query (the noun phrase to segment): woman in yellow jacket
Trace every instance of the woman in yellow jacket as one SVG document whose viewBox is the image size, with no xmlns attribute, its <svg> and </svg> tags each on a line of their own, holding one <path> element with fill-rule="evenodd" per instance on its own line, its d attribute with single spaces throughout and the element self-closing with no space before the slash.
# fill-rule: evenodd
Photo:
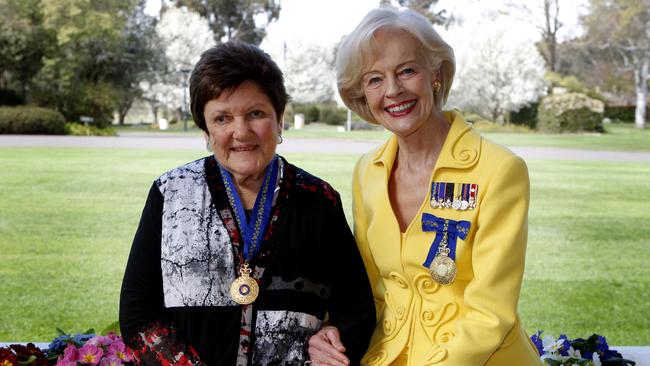
<svg viewBox="0 0 650 366">
<path fill-rule="evenodd" d="M 371 343 L 361 364 L 370 366 L 399 365 L 507 366 L 541 365 L 538 353 L 521 325 L 517 309 L 524 269 L 529 199 L 529 180 L 525 162 L 508 150 L 483 138 L 456 112 L 442 112 L 456 70 L 453 49 L 439 37 L 426 18 L 409 10 L 380 8 L 371 11 L 341 45 L 337 57 L 338 89 L 345 104 L 367 121 L 380 124 L 394 134 L 385 144 L 361 157 L 356 166 L 353 179 L 354 231 L 373 289 L 378 317 Z M 311 365 L 348 365 L 336 333 L 326 327 L 310 340 Z"/>
</svg>

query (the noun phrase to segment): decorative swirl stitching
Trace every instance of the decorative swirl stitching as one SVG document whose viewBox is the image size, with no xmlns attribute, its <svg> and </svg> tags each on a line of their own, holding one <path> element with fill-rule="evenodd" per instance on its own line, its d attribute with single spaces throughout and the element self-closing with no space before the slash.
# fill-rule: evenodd
<svg viewBox="0 0 650 366">
<path fill-rule="evenodd" d="M 466 166 L 470 166 L 476 163 L 478 159 L 478 151 L 474 149 L 468 148 L 461 148 L 457 149 L 457 145 L 459 144 L 462 139 L 458 138 L 455 142 L 451 149 L 452 153 L 452 157 L 461 165 Z"/>
<path fill-rule="evenodd" d="M 455 333 L 451 331 L 446 331 L 448 332 L 441 332 L 437 338 L 441 341 L 438 343 L 443 344 L 447 343 L 450 341 L 455 337 Z"/>
<path fill-rule="evenodd" d="M 396 311 L 395 312 L 396 306 L 391 293 L 387 292 L 385 294 L 385 300 L 386 308 L 384 309 L 384 313 L 383 330 L 386 336 L 391 336 L 396 331 L 397 319 L 395 319 L 395 315 L 398 315 Z"/>
<path fill-rule="evenodd" d="M 437 317 L 436 314 L 433 310 L 424 310 L 420 315 L 420 321 L 421 321 L 423 325 L 427 326 L 432 327 L 436 326 L 439 322 L 441 318 L 442 313 L 439 313 Z"/>
<path fill-rule="evenodd" d="M 404 326 L 405 322 L 403 321 L 406 316 L 406 310 L 405 306 L 397 305 L 390 290 L 384 293 L 384 307 L 382 310 L 382 316 L 384 319 L 382 323 L 382 330 L 384 333 L 383 339 L 372 346 L 367 352 L 364 363 L 368 365 L 378 365 L 384 362 L 388 357 L 387 352 L 383 350 L 385 344 L 390 342 L 399 334 L 399 330 Z M 396 272 L 391 272 L 389 275 L 391 282 L 396 284 L 401 289 L 408 289 L 408 283 L 403 276 Z M 412 295 L 408 290 L 404 294 L 406 298 L 406 303 L 409 304 L 412 300 Z"/>
<path fill-rule="evenodd" d="M 408 288 L 408 284 L 405 278 L 398 273 L 396 272 L 390 272 L 389 277 L 390 275 L 390 278 L 396 282 L 397 282 L 398 286 L 404 289 Z"/>
<path fill-rule="evenodd" d="M 438 291 L 440 285 L 432 279 L 429 273 L 421 273 L 414 278 L 414 282 L 415 286 L 418 290 L 422 296 L 430 295 Z"/>
<path fill-rule="evenodd" d="M 447 350 L 443 348 L 439 348 L 435 350 L 434 350 L 431 356 L 429 356 L 426 360 L 425 366 L 428 366 L 436 364 L 442 361 L 446 358 L 447 352 Z"/>
<path fill-rule="evenodd" d="M 363 356 L 362 364 L 373 365 L 379 365 L 381 364 L 387 359 L 388 355 L 386 351 L 382 350 L 377 350 L 379 351 L 369 352 L 364 358 Z"/>
<path fill-rule="evenodd" d="M 454 337 L 454 333 L 450 331 L 440 332 L 442 325 L 451 322 L 454 318 L 459 308 L 458 304 L 454 302 L 451 302 L 444 305 L 441 313 L 442 313 L 438 324 L 438 328 L 434 330 L 433 340 L 435 344 L 444 344 L 449 342 Z"/>
</svg>

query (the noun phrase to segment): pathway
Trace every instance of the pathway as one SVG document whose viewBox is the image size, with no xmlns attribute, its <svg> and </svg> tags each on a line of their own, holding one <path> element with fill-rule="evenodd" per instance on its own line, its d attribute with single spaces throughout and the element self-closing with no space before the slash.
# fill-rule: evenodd
<svg viewBox="0 0 650 366">
<path fill-rule="evenodd" d="M 117 137 L 79 136 L 10 135 L 0 135 L 0 147 L 88 147 L 111 148 L 146 148 L 169 149 L 190 149 L 205 150 L 205 143 L 201 135 L 164 134 L 156 133 L 128 133 Z M 539 147 L 511 147 L 512 151 L 526 159 L 581 160 L 650 162 L 650 153 L 640 152 L 603 151 Z M 381 141 L 342 139 L 316 139 L 286 138 L 283 144 L 278 146 L 278 153 L 339 153 L 360 154 L 366 152 L 379 145 Z"/>
</svg>

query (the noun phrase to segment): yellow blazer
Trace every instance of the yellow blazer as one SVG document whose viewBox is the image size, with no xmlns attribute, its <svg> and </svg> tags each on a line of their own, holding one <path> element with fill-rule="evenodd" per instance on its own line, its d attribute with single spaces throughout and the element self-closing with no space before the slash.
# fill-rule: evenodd
<svg viewBox="0 0 650 366">
<path fill-rule="evenodd" d="M 517 308 L 524 269 L 529 199 L 529 181 L 527 168 L 523 160 L 508 150 L 483 138 L 456 112 L 444 112 L 451 127 L 431 176 L 431 182 L 478 183 L 478 196 L 475 210 L 462 210 L 434 208 L 430 205 L 430 192 L 424 197 L 419 212 L 402 234 L 391 207 L 388 192 L 388 181 L 398 147 L 394 136 L 383 145 L 361 157 L 356 166 L 353 179 L 354 233 L 369 275 L 377 308 L 378 321 L 362 365 L 372 366 L 389 365 L 451 365 L 455 366 L 500 365 L 542 365 L 537 352 L 520 323 Z M 456 250 L 457 275 L 453 283 L 443 286 L 433 281 L 430 272 L 423 265 L 436 233 L 422 230 L 421 217 L 426 212 L 445 219 L 470 221 L 471 225 L 466 239 L 457 239 Z"/>
</svg>

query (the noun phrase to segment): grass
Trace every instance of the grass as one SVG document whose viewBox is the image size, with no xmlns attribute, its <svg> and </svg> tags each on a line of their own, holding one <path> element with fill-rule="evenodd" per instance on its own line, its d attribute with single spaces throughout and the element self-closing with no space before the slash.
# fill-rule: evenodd
<svg viewBox="0 0 650 366">
<path fill-rule="evenodd" d="M 521 146 L 569 148 L 595 150 L 628 151 L 650 152 L 650 128 L 643 130 L 636 130 L 633 124 L 627 123 L 623 124 L 611 124 L 605 125 L 606 133 L 559 134 L 546 134 L 531 132 L 527 133 L 517 132 L 522 129 L 507 125 L 503 130 L 516 132 L 494 132 L 494 124 L 489 125 L 482 134 L 491 140 L 507 146 Z M 359 131 L 354 131 L 347 133 L 336 132 L 336 126 L 319 123 L 312 123 L 299 130 L 289 130 L 284 132 L 286 138 L 315 138 L 338 139 L 367 140 L 386 140 L 391 134 L 385 130 Z M 182 124 L 174 124 L 168 131 L 158 131 L 143 125 L 115 127 L 118 133 L 133 132 L 147 132 L 168 134 L 173 133 L 182 133 Z M 193 127 L 186 133 L 201 134 L 198 128 Z M 479 130 L 484 128 L 478 125 Z"/>
<path fill-rule="evenodd" d="M 185 150 L 34 148 L 0 148 L 0 252 L 3 260 L 0 269 L 0 341 L 49 341 L 55 334 L 55 326 L 70 331 L 82 331 L 90 327 L 102 328 L 117 319 L 119 288 L 130 245 L 149 186 L 156 177 L 166 170 L 199 157 L 204 153 Z M 527 265 L 520 306 L 523 322 L 530 332 L 541 329 L 551 334 L 567 333 L 571 337 L 585 337 L 594 332 L 607 336 L 611 345 L 650 345 L 650 323 L 648 319 L 650 299 L 650 270 L 646 263 L 650 260 L 647 244 L 650 233 L 649 187 L 650 165 L 641 163 L 579 162 L 537 160 L 528 162 L 531 175 L 532 197 Z M 328 180 L 341 193 L 348 216 L 350 212 L 350 174 L 357 156 L 334 154 L 330 155 L 288 154 L 290 161 Z"/>
<path fill-rule="evenodd" d="M 571 134 L 550 134 L 532 133 L 528 134 L 514 133 L 483 133 L 486 137 L 498 143 L 509 146 L 527 146 L 582 149 L 595 150 L 626 151 L 650 152 L 650 128 L 642 130 L 635 129 L 633 124 L 610 124 L 605 126 L 606 133 L 601 134 L 595 133 Z"/>
</svg>

